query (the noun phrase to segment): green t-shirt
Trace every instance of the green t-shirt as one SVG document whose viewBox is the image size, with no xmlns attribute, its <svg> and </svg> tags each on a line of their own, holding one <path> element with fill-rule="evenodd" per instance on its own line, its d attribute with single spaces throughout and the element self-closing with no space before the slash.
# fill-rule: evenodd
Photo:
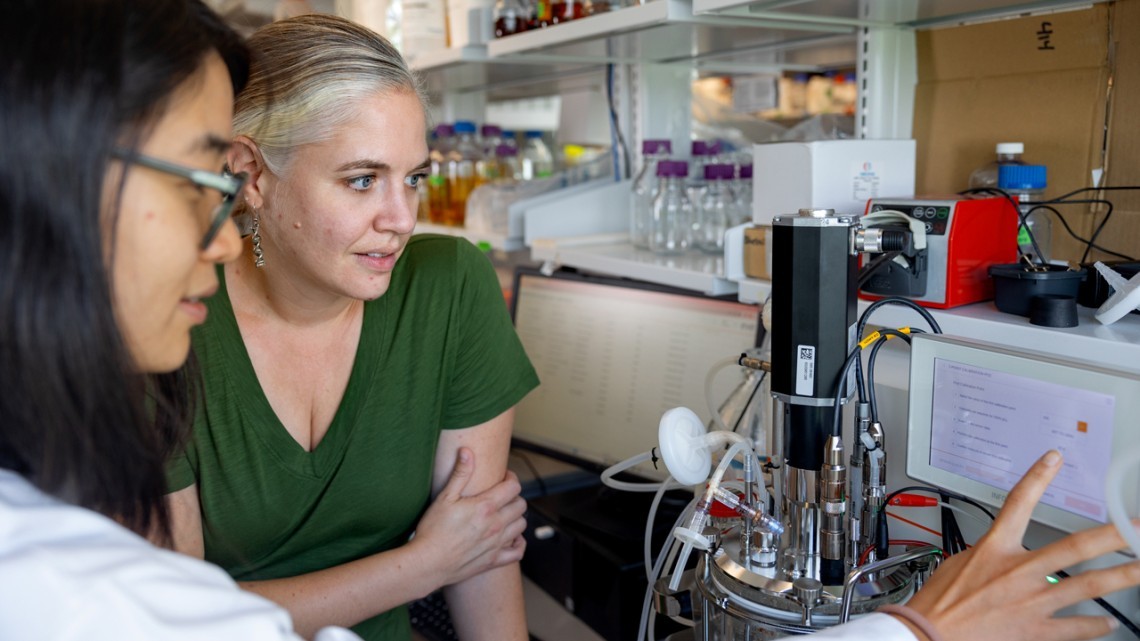
<svg viewBox="0 0 1140 641">
<path fill-rule="evenodd" d="M 192 341 L 203 372 L 203 397 L 188 450 L 169 464 L 168 475 L 171 492 L 198 483 L 206 559 L 222 567 L 237 580 L 260 580 L 294 576 L 327 568 L 403 545 L 427 505 L 439 431 L 482 424 L 509 409 L 539 383 L 511 324 L 495 273 L 488 259 L 466 240 L 429 235 L 412 237 L 393 272 L 390 288 L 381 298 L 365 303 L 361 338 L 344 397 L 325 436 L 312 452 L 306 452 L 279 422 L 261 388 L 239 332 L 223 278 L 218 293 L 209 300 L 209 322 L 195 330 Z M 406 609 L 401 607 L 361 623 L 354 630 L 367 641 L 409 639 L 410 631 Z"/>
</svg>

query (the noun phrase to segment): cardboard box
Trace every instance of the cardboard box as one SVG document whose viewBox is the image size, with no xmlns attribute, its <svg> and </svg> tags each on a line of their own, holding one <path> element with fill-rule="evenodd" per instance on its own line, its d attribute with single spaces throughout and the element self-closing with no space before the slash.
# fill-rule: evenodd
<svg viewBox="0 0 1140 641">
<path fill-rule="evenodd" d="M 1130 0 L 1113 3 L 1114 29 L 1126 29 L 1130 31 L 1113 31 L 1112 54 L 1112 90 L 1106 144 L 1105 186 L 1140 186 L 1140 129 L 1137 125 L 1137 108 L 1140 104 L 1140 40 L 1136 35 L 1140 26 L 1140 1 Z M 1109 249 L 1140 259 L 1140 190 L 1101 192 L 1114 203 L 1114 213 L 1098 239 L 1097 243 Z M 1094 250 L 1089 257 L 1093 260 L 1115 258 Z M 1091 227 L 1105 219 L 1102 213 L 1092 214 Z"/>
<path fill-rule="evenodd" d="M 770 247 L 772 230 L 770 225 L 748 227 L 744 229 L 744 248 L 743 259 L 745 275 L 751 278 L 770 280 L 771 268 L 771 253 L 768 248 Z"/>
<path fill-rule="evenodd" d="M 759 144 L 754 146 L 754 175 L 753 180 L 754 222 L 768 226 L 776 215 L 796 213 L 801 208 L 834 209 L 837 213 L 862 216 L 868 199 L 886 197 L 910 197 L 914 195 L 915 173 L 915 142 L 911 140 L 849 140 Z"/>
<path fill-rule="evenodd" d="M 1140 0 L 1124 0 L 1081 9 L 966 26 L 925 30 L 917 33 L 919 83 L 916 88 L 914 135 L 917 141 L 916 186 L 918 193 L 952 193 L 967 188 L 970 172 L 994 159 L 994 145 L 999 142 L 1024 142 L 1026 161 L 1048 166 L 1048 199 L 1094 184 L 1095 177 L 1103 171 L 1108 185 L 1140 185 L 1140 131 L 1131 112 L 1140 99 L 1140 46 L 1135 35 L 1140 27 Z M 1117 209 L 1097 243 L 1130 255 L 1140 254 L 1140 192 L 1105 192 Z M 1103 216 L 1081 204 L 1059 207 L 1076 234 L 1088 238 Z M 1053 223 L 1053 258 L 1080 260 L 1085 245 L 1074 240 L 1055 219 Z"/>
</svg>

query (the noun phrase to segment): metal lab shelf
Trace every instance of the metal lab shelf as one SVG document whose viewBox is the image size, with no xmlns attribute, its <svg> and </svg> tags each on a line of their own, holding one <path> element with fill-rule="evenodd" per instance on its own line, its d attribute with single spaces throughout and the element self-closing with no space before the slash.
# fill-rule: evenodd
<svg viewBox="0 0 1140 641">
<path fill-rule="evenodd" d="M 477 233 L 461 227 L 449 226 L 423 222 L 418 222 L 414 234 L 436 234 L 461 237 L 468 239 L 474 244 L 479 245 L 484 243 L 492 249 L 506 251 L 514 251 L 524 248 L 522 237 L 517 238 L 486 233 Z"/>
<path fill-rule="evenodd" d="M 535 240 L 531 247 L 531 258 L 558 266 L 566 266 L 605 274 L 621 276 L 713 295 L 735 294 L 739 290 L 736 283 L 724 277 L 724 257 L 703 255 L 696 252 L 675 256 L 660 256 L 648 251 L 633 247 L 628 241 L 628 234 L 623 232 L 587 237 Z"/>
<path fill-rule="evenodd" d="M 663 64 L 680 64 L 702 69 L 710 65 L 709 61 L 761 49 L 769 51 L 783 47 L 797 49 L 823 41 L 830 44 L 838 36 L 846 39 L 852 50 L 844 56 L 844 62 L 854 63 L 854 27 L 803 21 L 770 21 L 763 24 L 718 16 L 694 16 L 690 3 L 684 0 L 652 0 L 643 4 L 630 6 L 606 13 L 494 40 L 486 45 L 489 57 L 495 60 L 534 64 L 582 63 L 594 64 L 649 62 Z M 786 69 L 810 71 L 823 69 L 818 64 L 799 61 L 793 56 L 779 62 L 754 60 L 751 73 Z"/>
<path fill-rule="evenodd" d="M 945 333 L 1005 345 L 1009 347 L 1049 353 L 1064 357 L 1090 361 L 1131 371 L 1140 371 L 1140 316 L 1132 314 L 1111 325 L 1103 325 L 1093 318 L 1094 309 L 1079 307 L 1079 326 L 1072 328 L 1047 328 L 1030 324 L 1028 318 L 998 311 L 992 302 L 985 302 L 947 310 L 928 309 Z M 870 324 L 888 327 L 910 326 L 927 329 L 925 321 L 914 310 L 898 305 L 887 305 L 876 310 L 870 320 Z M 869 306 L 869 302 L 860 300 L 858 308 L 860 315 Z"/>
<path fill-rule="evenodd" d="M 731 15 L 749 20 L 762 21 L 782 20 L 827 23 L 825 24 L 878 27 L 926 28 L 983 21 L 1042 12 L 1061 11 L 1087 7 L 1104 0 L 879 0 L 868 3 L 869 15 L 859 16 L 859 7 L 861 3 L 847 0 L 693 0 L 693 13 L 697 15 Z"/>
</svg>

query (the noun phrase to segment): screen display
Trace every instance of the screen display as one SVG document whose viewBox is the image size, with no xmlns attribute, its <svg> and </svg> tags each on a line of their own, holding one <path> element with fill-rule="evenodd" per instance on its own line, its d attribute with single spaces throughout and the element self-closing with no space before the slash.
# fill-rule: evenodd
<svg viewBox="0 0 1140 641">
<path fill-rule="evenodd" d="M 705 376 L 716 363 L 755 346 L 759 312 L 755 306 L 737 302 L 642 289 L 635 285 L 521 274 L 515 290 L 515 327 L 542 383 L 516 407 L 515 438 L 600 464 L 610 464 L 656 447 L 659 419 L 666 410 L 686 405 L 707 422 L 711 417 L 705 397 Z M 716 374 L 711 390 L 715 405 L 719 405 L 742 380 L 741 368 L 732 364 Z M 665 467 L 646 464 L 635 470 L 645 477 L 664 478 Z"/>
<path fill-rule="evenodd" d="M 1095 521 L 1106 522 L 1105 479 L 1112 456 L 1113 429 L 1116 401 L 1114 396 L 1085 389 L 1080 389 L 935 357 L 930 440 L 930 466 L 1000 489 L 1002 499 L 1036 459 L 1049 449 L 1057 449 L 1064 456 L 1064 466 L 1043 497 L 1042 503 Z"/>
</svg>

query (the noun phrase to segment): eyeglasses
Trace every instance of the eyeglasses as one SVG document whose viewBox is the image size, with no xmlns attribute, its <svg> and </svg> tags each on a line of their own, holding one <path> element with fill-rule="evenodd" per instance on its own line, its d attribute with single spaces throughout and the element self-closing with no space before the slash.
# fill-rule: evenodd
<svg viewBox="0 0 1140 641">
<path fill-rule="evenodd" d="M 211 243 L 225 222 L 230 216 L 237 199 L 248 178 L 247 173 L 232 174 L 226 169 L 221 173 L 189 168 L 160 159 L 117 148 L 112 154 L 121 160 L 187 179 L 196 185 L 218 191 L 223 194 L 222 200 L 211 215 L 211 223 L 200 244 L 200 249 L 205 250 Z"/>
</svg>

